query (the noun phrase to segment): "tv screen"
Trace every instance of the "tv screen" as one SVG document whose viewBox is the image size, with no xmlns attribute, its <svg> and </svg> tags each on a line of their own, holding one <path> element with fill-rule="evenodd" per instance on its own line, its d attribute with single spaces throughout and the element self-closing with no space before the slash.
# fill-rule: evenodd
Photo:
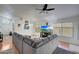
<svg viewBox="0 0 79 59">
<path fill-rule="evenodd" d="M 41 29 L 48 29 L 48 26 L 41 26 Z"/>
<path fill-rule="evenodd" d="M 48 32 L 48 26 L 41 26 L 41 31 L 44 32 Z"/>
</svg>

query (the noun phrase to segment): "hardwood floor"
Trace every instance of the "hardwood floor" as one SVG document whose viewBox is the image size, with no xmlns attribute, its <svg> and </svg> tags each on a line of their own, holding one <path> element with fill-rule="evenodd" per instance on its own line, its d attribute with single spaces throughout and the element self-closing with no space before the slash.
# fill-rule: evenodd
<svg viewBox="0 0 79 59">
<path fill-rule="evenodd" d="M 8 35 L 4 35 L 3 38 L 3 42 L 0 42 L 0 53 L 2 54 L 6 53 L 7 54 L 17 54 L 18 52 L 12 43 L 12 37 Z"/>
<path fill-rule="evenodd" d="M 12 40 L 11 42 L 12 38 L 8 36 L 3 36 L 3 42 L 1 42 L 1 49 L 0 50 L 1 52 L 11 48 L 12 46 Z"/>
</svg>

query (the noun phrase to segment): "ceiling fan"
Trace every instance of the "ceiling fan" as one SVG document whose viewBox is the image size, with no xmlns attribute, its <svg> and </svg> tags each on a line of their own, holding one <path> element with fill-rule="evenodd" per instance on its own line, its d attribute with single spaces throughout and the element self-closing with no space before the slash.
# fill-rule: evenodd
<svg viewBox="0 0 79 59">
<path fill-rule="evenodd" d="M 48 10 L 47 6 L 48 8 L 48 4 L 44 4 L 44 5 L 42 9 L 38 9 L 36 10 L 41 10 L 40 14 L 41 13 L 43 13 L 43 12 L 47 14 L 48 12 L 46 11 L 51 11 L 56 9 L 54 8 L 49 8 Z"/>
</svg>

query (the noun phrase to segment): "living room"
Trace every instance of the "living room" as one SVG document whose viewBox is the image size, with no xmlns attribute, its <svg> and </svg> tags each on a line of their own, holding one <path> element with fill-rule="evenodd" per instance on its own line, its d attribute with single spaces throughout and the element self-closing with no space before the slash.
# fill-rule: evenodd
<svg viewBox="0 0 79 59">
<path fill-rule="evenodd" d="M 77 53 L 75 54 L 79 53 L 79 49 L 78 51 L 79 45 L 78 47 L 79 43 L 79 39 L 78 41 L 79 37 L 78 35 L 79 31 L 79 11 L 78 13 L 79 5 L 77 4 L 22 4 L 24 5 L 18 4 L 19 5 L 15 4 L 10 4 L 6 5 L 0 5 L 0 21 L 1 19 L 0 25 L 0 29 L 1 35 L 0 35 L 1 37 L 0 42 L 1 40 L 0 44 L 1 48 L 0 46 L 0 53 L 7 54 L 7 53 L 14 54 L 18 53 L 22 54 L 26 53 L 25 54 L 53 54 L 51 53 L 58 54 L 72 54 Z M 26 40 L 25 36 L 26 37 L 32 38 L 34 43 L 31 43 L 31 44 L 33 48 L 34 49 L 28 47 L 25 43 L 24 43 Z M 43 37 L 45 37 L 45 40 L 48 35 L 50 37 L 50 35 L 53 35 L 52 38 L 52 41 L 50 40 L 45 41 Z M 49 41 L 54 42 L 54 43 L 46 45 L 45 43 L 48 42 L 50 43 L 51 42 Z M 61 48 L 60 50 L 64 49 L 64 51 L 58 52 L 59 47 L 60 48 Z M 40 44 L 37 44 L 34 41 L 38 41 L 36 40 L 41 41 L 38 43 Z M 25 41 L 21 42 L 23 41 L 21 40 L 22 41 L 17 40 L 21 38 L 22 39 Z M 20 42 L 21 43 L 23 43 L 24 44 L 24 47 L 22 44 L 20 46 Z M 45 8 L 46 5 L 47 9 L 43 9 L 41 8 Z M 26 43 L 28 44 L 30 45 L 29 41 Z M 53 9 L 49 11 L 50 8 L 51 8 Z M 54 34 L 56 34 L 56 38 L 54 35 Z M 29 48 L 25 48 L 25 46 L 26 46 Z M 38 39 L 35 38 L 40 38 L 40 40 Z M 53 39 L 54 39 L 56 40 L 53 41 Z M 35 47 L 35 44 L 37 45 Z M 42 43 L 41 40 L 43 41 Z M 49 51 L 48 49 L 49 47 Z M 55 52 L 56 50 L 57 52 Z M 37 49 L 38 48 L 40 49 Z M 38 52 L 35 52 L 36 51 Z M 66 51 L 68 52 L 65 52 Z"/>
</svg>

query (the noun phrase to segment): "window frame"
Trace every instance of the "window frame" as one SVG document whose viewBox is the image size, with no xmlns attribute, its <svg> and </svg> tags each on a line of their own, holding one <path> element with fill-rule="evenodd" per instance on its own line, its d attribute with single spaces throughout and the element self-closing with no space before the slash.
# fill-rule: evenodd
<svg viewBox="0 0 79 59">
<path fill-rule="evenodd" d="M 57 24 L 61 24 L 61 26 L 59 27 L 55 27 L 55 26 L 52 28 L 59 28 L 59 34 L 57 35 L 61 36 L 70 37 L 74 38 L 74 24 L 71 22 L 64 22 L 67 23 L 72 23 L 72 28 L 71 26 L 72 31 L 72 35 L 70 36 L 68 36 L 64 35 L 63 30 L 64 27 L 63 26 L 64 23 L 56 23 L 53 25 Z"/>
</svg>

